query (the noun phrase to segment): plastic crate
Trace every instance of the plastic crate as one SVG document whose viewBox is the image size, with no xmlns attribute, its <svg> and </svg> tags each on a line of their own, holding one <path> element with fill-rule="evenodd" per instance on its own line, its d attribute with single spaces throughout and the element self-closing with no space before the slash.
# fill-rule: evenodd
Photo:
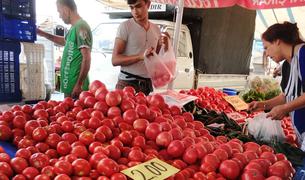
<svg viewBox="0 0 305 180">
<path fill-rule="evenodd" d="M 14 158 L 17 150 L 17 147 L 11 143 L 9 142 L 4 141 L 0 141 L 0 146 L 2 146 L 7 154 L 11 157 L 9 158 Z"/>
<path fill-rule="evenodd" d="M 34 20 L 34 22 L 36 18 L 35 9 L 35 0 L 1 0 L 1 4 L 2 14 L 13 18 L 22 19 Z"/>
<path fill-rule="evenodd" d="M 0 15 L 0 39 L 5 40 L 11 40 L 27 42 L 33 42 L 35 41 L 37 37 L 36 32 L 36 26 L 35 21 L 31 20 L 23 20 L 11 18 L 7 17 L 3 15 Z"/>
<path fill-rule="evenodd" d="M 44 47 L 42 44 L 26 43 L 21 43 L 20 66 L 20 82 L 21 86 L 22 96 L 24 99 L 24 101 L 29 101 L 44 100 L 46 96 L 46 90 L 44 76 Z"/>
<path fill-rule="evenodd" d="M 19 75 L 19 61 L 20 47 L 20 43 L 12 42 L 1 42 L 0 40 L 0 102 L 16 102 L 21 100 L 20 86 Z"/>
</svg>

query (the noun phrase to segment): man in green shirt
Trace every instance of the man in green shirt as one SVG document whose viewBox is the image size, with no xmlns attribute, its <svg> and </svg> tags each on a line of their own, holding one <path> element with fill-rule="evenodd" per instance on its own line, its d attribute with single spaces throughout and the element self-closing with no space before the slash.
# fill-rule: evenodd
<svg viewBox="0 0 305 180">
<path fill-rule="evenodd" d="M 65 38 L 60 36 L 53 35 L 45 32 L 37 28 L 37 34 L 46 38 L 52 41 L 57 44 L 64 46 L 64 49 L 62 57 L 60 73 L 61 77 L 60 82 L 61 91 L 65 94 L 65 97 L 71 96 L 69 97 L 77 98 L 82 90 L 88 90 L 89 83 L 88 76 L 87 78 L 90 67 L 91 59 L 92 38 L 92 34 L 89 26 L 86 21 L 83 20 L 78 13 L 76 5 L 74 0 L 57 0 L 57 9 L 61 19 L 63 20 L 65 24 L 71 24 L 72 26 L 69 31 Z"/>
</svg>

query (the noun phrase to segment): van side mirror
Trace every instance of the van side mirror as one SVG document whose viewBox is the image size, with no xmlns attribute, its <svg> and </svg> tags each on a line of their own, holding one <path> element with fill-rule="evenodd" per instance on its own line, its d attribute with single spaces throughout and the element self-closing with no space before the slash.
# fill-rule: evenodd
<svg viewBox="0 0 305 180">
<path fill-rule="evenodd" d="M 54 30 L 54 34 L 58 36 L 65 36 L 65 35 L 67 31 L 65 27 L 61 25 L 57 25 Z"/>
</svg>

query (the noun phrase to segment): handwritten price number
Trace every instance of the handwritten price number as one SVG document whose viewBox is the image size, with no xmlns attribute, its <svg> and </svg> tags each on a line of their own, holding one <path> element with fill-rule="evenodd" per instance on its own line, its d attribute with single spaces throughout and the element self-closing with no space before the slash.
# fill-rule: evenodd
<svg viewBox="0 0 305 180">
<path fill-rule="evenodd" d="M 159 180 L 164 179 L 178 172 L 179 170 L 167 164 L 156 158 L 153 159 L 149 161 L 133 167 L 125 170 L 123 171 L 122 172 L 128 176 L 136 180 Z"/>
<path fill-rule="evenodd" d="M 138 170 L 133 170 L 132 169 L 131 174 L 135 175 L 133 174 L 138 173 L 143 177 L 143 180 L 151 180 L 157 177 L 158 176 L 162 175 L 162 172 L 166 172 L 167 170 L 167 168 L 160 164 L 156 162 L 152 162 L 148 165 L 144 165 L 144 167 L 154 175 L 157 175 L 150 178 L 147 178 L 144 174 L 144 173 Z"/>
</svg>

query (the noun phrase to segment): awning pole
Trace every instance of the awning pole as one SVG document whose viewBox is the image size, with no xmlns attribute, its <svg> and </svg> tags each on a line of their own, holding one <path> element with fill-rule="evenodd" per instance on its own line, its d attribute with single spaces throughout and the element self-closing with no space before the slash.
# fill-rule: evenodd
<svg viewBox="0 0 305 180">
<path fill-rule="evenodd" d="M 177 58 L 178 52 L 178 48 L 180 36 L 180 31 L 182 22 L 184 6 L 184 0 L 179 0 L 177 8 L 177 13 L 175 26 L 174 33 L 173 42 L 173 46 L 176 58 Z M 173 80 L 170 84 L 169 82 L 168 89 L 173 90 Z"/>
</svg>

